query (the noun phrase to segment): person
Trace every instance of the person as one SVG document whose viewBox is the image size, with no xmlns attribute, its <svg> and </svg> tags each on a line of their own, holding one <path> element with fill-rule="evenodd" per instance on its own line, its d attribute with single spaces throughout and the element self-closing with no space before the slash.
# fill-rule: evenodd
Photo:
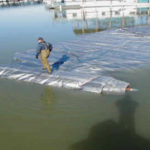
<svg viewBox="0 0 150 150">
<path fill-rule="evenodd" d="M 43 69 L 42 67 L 43 71 L 45 69 L 47 69 L 47 70 L 50 75 L 52 71 L 51 70 L 48 59 L 50 55 L 50 53 L 52 49 L 52 45 L 49 43 L 45 42 L 43 38 L 41 37 L 38 38 L 38 43 L 36 55 L 37 56 L 35 56 L 37 60 L 40 54 L 40 59 L 43 65 Z"/>
</svg>

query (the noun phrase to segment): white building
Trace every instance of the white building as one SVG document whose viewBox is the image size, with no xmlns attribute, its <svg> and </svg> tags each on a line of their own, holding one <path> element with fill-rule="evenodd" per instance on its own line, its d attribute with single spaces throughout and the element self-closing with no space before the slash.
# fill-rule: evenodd
<svg viewBox="0 0 150 150">
<path fill-rule="evenodd" d="M 128 7 L 137 6 L 142 7 L 140 6 L 144 7 L 146 3 L 147 6 L 147 2 L 141 3 L 142 0 L 44 0 L 44 4 L 45 3 L 47 7 L 54 8 L 68 9 L 69 8 L 81 8 L 85 7 L 83 8 L 90 7 L 111 7 L 109 6 L 113 7 L 128 6 Z"/>
</svg>

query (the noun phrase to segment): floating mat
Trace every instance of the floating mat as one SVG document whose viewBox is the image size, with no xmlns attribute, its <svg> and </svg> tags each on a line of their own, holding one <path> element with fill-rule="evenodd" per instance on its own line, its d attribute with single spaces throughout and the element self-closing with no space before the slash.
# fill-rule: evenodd
<svg viewBox="0 0 150 150">
<path fill-rule="evenodd" d="M 54 49 L 51 54 L 50 59 L 50 63 L 53 72 L 51 76 L 46 73 L 44 73 L 40 70 L 41 66 L 42 68 L 40 60 L 35 60 L 35 50 L 28 50 L 24 52 L 19 53 L 15 53 L 13 65 L 12 63 L 11 66 L 0 66 L 0 77 L 5 78 L 18 80 L 27 82 L 31 82 L 45 85 L 68 88 L 77 89 L 90 92 L 101 93 L 124 93 L 129 85 L 128 82 L 121 81 L 109 76 L 108 72 L 112 71 L 131 70 L 142 67 L 145 65 L 150 65 L 150 39 L 149 41 L 150 33 L 150 26 L 141 27 L 130 28 L 124 29 L 113 29 L 97 33 L 78 36 L 76 40 L 72 41 L 64 42 L 54 45 Z"/>
<path fill-rule="evenodd" d="M 114 79 L 115 78 L 104 76 L 106 77 L 101 76 L 97 77 L 88 76 L 88 75 L 84 77 L 80 75 L 80 79 L 78 75 L 70 76 L 68 76 L 69 74 L 65 76 L 64 73 L 61 77 L 61 75 L 49 75 L 46 73 L 32 73 L 28 71 L 23 71 L 18 69 L 6 67 L 0 67 L 0 75 L 2 78 L 13 79 L 20 81 L 30 82 L 45 85 L 59 87 L 63 87 L 71 89 L 76 89 L 90 92 L 99 93 L 99 94 L 104 93 L 124 93 L 126 89 L 129 85 L 129 83 L 128 83 Z"/>
<path fill-rule="evenodd" d="M 87 83 L 81 88 L 85 91 L 87 91 L 92 92 L 90 91 L 97 93 L 113 94 L 115 94 L 124 93 L 126 89 L 129 85 L 129 83 L 117 80 L 111 77 L 104 76 L 100 76 L 102 77 L 99 77 L 95 79 L 90 82 Z"/>
</svg>

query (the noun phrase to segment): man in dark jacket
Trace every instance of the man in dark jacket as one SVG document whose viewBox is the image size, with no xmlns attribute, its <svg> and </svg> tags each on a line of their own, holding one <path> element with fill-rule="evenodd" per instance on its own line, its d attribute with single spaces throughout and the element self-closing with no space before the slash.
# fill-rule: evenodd
<svg viewBox="0 0 150 150">
<path fill-rule="evenodd" d="M 45 40 L 41 37 L 39 38 L 38 39 L 38 44 L 37 48 L 36 59 L 38 59 L 39 54 L 40 56 L 40 58 L 43 65 L 43 69 L 47 69 L 49 74 L 50 72 L 51 74 L 51 69 L 49 63 L 48 58 L 50 54 L 50 52 L 52 49 L 52 45 L 44 41 Z"/>
</svg>

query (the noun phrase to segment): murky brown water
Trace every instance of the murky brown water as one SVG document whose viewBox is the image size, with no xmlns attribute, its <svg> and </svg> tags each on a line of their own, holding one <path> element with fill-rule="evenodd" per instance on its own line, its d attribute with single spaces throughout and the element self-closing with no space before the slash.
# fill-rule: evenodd
<svg viewBox="0 0 150 150">
<path fill-rule="evenodd" d="M 114 150 L 127 149 L 146 150 L 150 149 L 150 132 L 149 128 L 150 124 L 150 91 L 149 93 L 150 85 L 150 65 L 149 67 L 129 72 L 113 73 L 113 76 L 131 83 L 136 88 L 140 90 L 135 93 L 128 93 L 122 96 L 116 95 L 99 95 L 77 91 L 62 89 L 41 86 L 34 84 L 13 81 L 4 79 L 0 79 L 0 149 L 7 150 L 57 150 Z M 41 5 L 34 6 L 22 7 L 0 9 L 0 64 L 11 63 L 12 57 L 15 52 L 24 50 L 36 47 L 36 40 L 39 35 L 51 40 L 52 43 L 74 39 L 77 35 L 73 32 L 74 22 L 72 21 L 60 21 L 56 22 L 53 18 L 55 13 L 47 10 Z"/>
</svg>

